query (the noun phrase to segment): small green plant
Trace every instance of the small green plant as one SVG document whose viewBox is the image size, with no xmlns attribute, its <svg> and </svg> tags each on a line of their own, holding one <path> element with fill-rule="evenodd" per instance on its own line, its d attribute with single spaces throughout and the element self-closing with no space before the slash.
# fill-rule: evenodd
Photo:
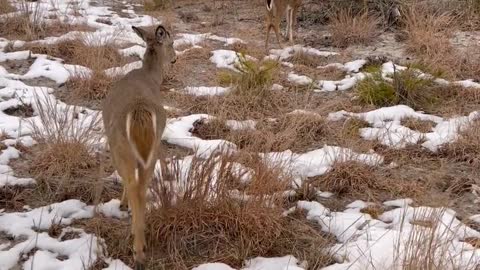
<svg viewBox="0 0 480 270">
<path fill-rule="evenodd" d="M 418 76 L 417 71 L 410 69 L 398 72 L 395 72 L 393 76 L 393 86 L 399 103 L 405 104 L 415 109 L 423 109 L 432 105 L 436 104 L 438 100 L 435 89 L 431 89 L 434 84 L 433 80 L 423 77 Z"/>
<path fill-rule="evenodd" d="M 359 82 L 356 88 L 357 94 L 360 102 L 377 106 L 388 106 L 396 104 L 398 100 L 395 90 L 392 84 L 383 79 L 380 73 L 375 73 L 360 82 Z"/>
<path fill-rule="evenodd" d="M 416 109 L 427 109 L 432 107 L 430 106 L 437 104 L 442 94 L 435 88 L 435 84 L 432 79 L 421 76 L 414 69 L 407 69 L 400 71 L 395 71 L 391 82 L 384 79 L 379 72 L 373 74 L 358 84 L 356 88 L 359 100 L 363 103 L 379 106 L 389 106 L 399 104 L 404 104 Z"/>
<path fill-rule="evenodd" d="M 379 73 L 381 70 L 381 64 L 366 64 L 361 70 L 362 72 L 369 73 Z"/>
<path fill-rule="evenodd" d="M 254 93 L 258 95 L 266 92 L 273 83 L 274 75 L 278 69 L 279 65 L 277 61 L 267 60 L 259 62 L 247 59 L 245 55 L 241 53 L 237 53 L 239 61 L 234 65 L 239 72 L 235 72 L 225 71 L 218 73 L 218 80 L 221 85 L 234 85 L 234 93 L 242 95 Z"/>
</svg>

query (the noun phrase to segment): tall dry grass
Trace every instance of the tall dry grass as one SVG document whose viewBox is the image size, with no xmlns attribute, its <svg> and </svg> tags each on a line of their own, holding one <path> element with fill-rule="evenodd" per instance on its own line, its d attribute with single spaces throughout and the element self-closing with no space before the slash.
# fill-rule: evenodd
<svg viewBox="0 0 480 270">
<path fill-rule="evenodd" d="M 237 185 L 239 175 L 232 163 L 232 156 L 213 156 L 206 159 L 192 158 L 188 164 L 180 160 L 170 163 L 168 176 L 165 174 L 156 178 L 152 187 L 152 200 L 150 210 L 147 216 L 147 268 L 152 269 L 189 269 L 207 261 L 220 261 L 236 267 L 241 267 L 245 259 L 257 256 L 278 256 L 291 253 L 301 259 L 308 259 L 313 266 L 320 267 L 327 265 L 330 260 L 328 255 L 319 247 L 326 246 L 329 240 L 298 219 L 282 217 L 282 196 L 272 191 L 272 185 L 280 189 L 277 174 L 260 171 L 255 172 L 250 184 L 255 187 L 254 193 L 247 191 L 245 196 L 232 196 L 232 188 Z M 86 227 L 104 238 L 107 243 L 109 254 L 121 259 L 129 264 L 133 264 L 129 243 L 131 239 L 128 223 L 119 221 L 111 222 L 104 219 L 86 221 Z M 171 182 L 160 182 L 161 177 Z M 173 189 L 180 193 L 173 194 Z"/>
<path fill-rule="evenodd" d="M 380 33 L 380 29 L 379 26 L 380 22 L 379 18 L 365 11 L 365 12 L 358 14 L 354 14 L 351 8 L 347 9 L 342 9 L 338 11 L 335 16 L 333 16 L 329 25 L 333 45 L 339 47 L 344 48 L 353 45 L 367 45 L 373 42 Z"/>
<path fill-rule="evenodd" d="M 93 113 L 87 116 L 78 108 L 74 106 L 67 106 L 52 100 L 47 96 L 40 94 L 36 96 L 35 107 L 38 113 L 38 117 L 31 121 L 32 137 L 39 143 L 28 150 L 25 157 L 27 161 L 23 165 L 24 169 L 38 181 L 34 190 L 26 190 L 24 195 L 30 195 L 29 201 L 36 203 L 50 203 L 73 198 L 81 199 L 86 202 L 93 202 L 97 200 L 107 200 L 118 195 L 115 185 L 101 179 L 106 176 L 104 171 L 105 160 L 98 149 L 101 137 L 100 120 L 99 114 Z"/>
<path fill-rule="evenodd" d="M 0 0 L 0 14 L 4 14 L 9 13 L 15 11 L 15 9 L 8 0 Z"/>
</svg>

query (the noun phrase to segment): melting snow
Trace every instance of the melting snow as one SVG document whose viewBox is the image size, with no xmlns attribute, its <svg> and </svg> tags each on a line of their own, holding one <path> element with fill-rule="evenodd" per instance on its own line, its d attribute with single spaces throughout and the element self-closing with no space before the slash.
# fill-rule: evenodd
<svg viewBox="0 0 480 270">
<path fill-rule="evenodd" d="M 186 93 L 186 94 L 198 96 L 210 96 L 223 95 L 228 93 L 232 90 L 231 89 L 230 87 L 204 87 L 206 86 L 194 87 L 190 86 L 188 87 L 187 87 L 182 91 Z"/>
<path fill-rule="evenodd" d="M 480 119 L 480 112 L 473 112 L 466 116 L 456 117 L 446 120 L 440 117 L 417 112 L 405 105 L 396 105 L 398 106 L 386 107 L 364 113 L 353 113 L 342 111 L 329 114 L 328 119 L 332 121 L 340 120 L 346 117 L 355 117 L 367 121 L 372 127 L 360 129 L 360 134 L 364 139 L 371 140 L 377 140 L 385 145 L 397 148 L 401 148 L 405 147 L 409 144 L 415 144 L 423 140 L 422 146 L 432 151 L 436 151 L 441 145 L 456 141 L 460 131 L 467 129 L 473 121 Z M 424 133 L 416 131 L 401 125 L 401 119 L 412 118 L 424 121 L 431 121 L 437 124 L 431 132 Z"/>
</svg>

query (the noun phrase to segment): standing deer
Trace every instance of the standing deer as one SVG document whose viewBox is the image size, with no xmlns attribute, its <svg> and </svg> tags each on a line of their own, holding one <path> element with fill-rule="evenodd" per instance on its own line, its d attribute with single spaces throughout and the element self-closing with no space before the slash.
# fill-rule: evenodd
<svg viewBox="0 0 480 270">
<path fill-rule="evenodd" d="M 114 165 L 123 181 L 122 206 L 129 205 L 132 215 L 132 222 L 131 229 L 134 237 L 133 246 L 135 265 L 135 270 L 145 270 L 145 222 L 146 192 L 153 176 L 155 165 L 160 153 L 161 137 L 166 124 L 166 115 L 160 96 L 160 88 L 166 71 L 176 60 L 176 56 L 171 35 L 161 24 L 154 32 L 132 26 L 133 31 L 145 41 L 147 46 L 143 61 L 142 68 L 131 71 L 122 79 L 115 84 L 105 100 L 103 106 L 103 119 L 108 142 Z"/>
<path fill-rule="evenodd" d="M 293 42 L 293 30 L 296 20 L 296 15 L 299 8 L 301 6 L 302 0 L 265 0 L 266 4 L 267 13 L 266 18 L 266 28 L 267 32 L 266 34 L 265 49 L 268 51 L 270 32 L 273 27 L 278 42 L 281 48 L 282 46 L 280 39 L 280 24 L 286 13 L 287 20 L 286 36 L 292 44 Z"/>
</svg>

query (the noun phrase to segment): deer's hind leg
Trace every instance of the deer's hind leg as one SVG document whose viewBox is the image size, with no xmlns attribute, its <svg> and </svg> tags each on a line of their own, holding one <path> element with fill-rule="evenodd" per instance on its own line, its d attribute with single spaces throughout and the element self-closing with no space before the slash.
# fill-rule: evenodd
<svg viewBox="0 0 480 270">
<path fill-rule="evenodd" d="M 131 179 L 128 184 L 128 191 L 127 195 L 132 214 L 132 221 L 131 228 L 134 240 L 133 241 L 133 247 L 135 263 L 135 270 L 144 270 L 145 268 L 146 255 L 145 254 L 146 241 L 145 236 L 145 219 L 146 197 L 146 188 L 140 183 L 135 179 Z"/>
<path fill-rule="evenodd" d="M 274 24 L 273 26 L 277 41 L 279 44 L 280 48 L 283 48 L 282 43 L 280 39 L 280 21 L 277 19 Z"/>
<path fill-rule="evenodd" d="M 128 209 L 128 203 L 127 188 L 125 184 L 122 184 L 123 188 L 122 196 L 121 198 L 120 205 L 120 209 L 123 211 L 127 211 Z"/>
<path fill-rule="evenodd" d="M 295 7 L 291 9 L 290 17 L 291 15 L 290 22 L 290 33 L 289 40 L 293 45 L 294 39 L 294 34 L 293 32 L 295 28 L 296 24 L 296 19 L 299 7 Z"/>
<path fill-rule="evenodd" d="M 269 41 L 271 28 L 273 28 L 272 24 L 267 24 L 266 31 L 265 49 L 266 53 L 268 53 Z"/>
</svg>

